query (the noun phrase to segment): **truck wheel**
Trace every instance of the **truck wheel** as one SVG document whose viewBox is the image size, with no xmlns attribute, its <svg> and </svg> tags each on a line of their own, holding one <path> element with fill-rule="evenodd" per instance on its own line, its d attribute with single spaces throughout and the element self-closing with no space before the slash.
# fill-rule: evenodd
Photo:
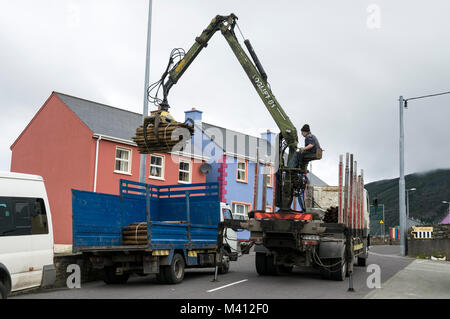
<svg viewBox="0 0 450 319">
<path fill-rule="evenodd" d="M 218 269 L 219 274 L 224 274 L 228 273 L 230 265 L 230 262 L 228 257 L 226 256 L 224 256 L 222 262 L 222 264 Z"/>
<path fill-rule="evenodd" d="M 337 265 L 331 268 L 331 279 L 337 281 L 342 281 L 345 279 L 347 272 L 347 263 L 345 260 L 345 258 L 342 258 L 338 259 L 334 259 L 333 262 L 336 263 L 340 261 L 341 262 Z"/>
<path fill-rule="evenodd" d="M 266 255 L 266 263 L 267 271 L 268 275 L 278 275 L 280 272 L 280 268 L 279 266 L 274 264 L 274 255 Z"/>
<path fill-rule="evenodd" d="M 363 267 L 367 266 L 366 265 L 366 258 L 358 257 L 357 260 L 357 265 Z"/>
<path fill-rule="evenodd" d="M 129 273 L 125 273 L 121 274 L 120 275 L 116 274 L 116 268 L 114 267 L 104 267 L 101 273 L 103 281 L 107 284 L 125 284 L 128 280 L 130 275 Z"/>
<path fill-rule="evenodd" d="M 160 283 L 167 283 L 167 280 L 166 280 L 164 267 L 169 267 L 167 266 L 160 266 L 159 274 L 158 272 L 156 275 L 156 280 Z"/>
<path fill-rule="evenodd" d="M 173 257 L 172 262 L 170 266 L 164 266 L 162 270 L 163 271 L 165 272 L 164 275 L 165 278 L 167 283 L 172 284 L 176 284 L 181 282 L 184 278 L 185 267 L 185 263 L 183 258 L 180 254 L 176 253 Z"/>
<path fill-rule="evenodd" d="M 7 299 L 8 292 L 6 287 L 5 286 L 1 281 L 0 284 L 0 299 Z"/>
<path fill-rule="evenodd" d="M 262 276 L 267 275 L 266 258 L 266 254 L 261 252 L 257 252 L 255 258 L 255 264 L 257 273 Z"/>
<path fill-rule="evenodd" d="M 292 272 L 293 268 L 293 266 L 282 266 L 284 265 L 280 266 L 279 265 L 279 269 L 281 273 L 288 274 Z"/>
</svg>

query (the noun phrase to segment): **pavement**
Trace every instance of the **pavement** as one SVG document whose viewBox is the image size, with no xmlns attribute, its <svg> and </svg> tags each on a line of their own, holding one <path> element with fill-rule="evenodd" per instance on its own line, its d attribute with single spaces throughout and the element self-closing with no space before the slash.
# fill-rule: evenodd
<svg viewBox="0 0 450 319">
<path fill-rule="evenodd" d="M 162 298 L 166 299 L 265 299 L 279 298 L 284 299 L 321 299 L 325 298 L 342 299 L 377 298 L 419 298 L 437 298 L 448 298 L 450 291 L 448 265 L 433 261 L 418 260 L 399 256 L 399 246 L 371 246 L 367 262 L 368 270 L 372 264 L 379 265 L 381 272 L 381 288 L 369 288 L 367 284 L 368 278 L 373 274 L 364 267 L 354 267 L 353 280 L 354 292 L 347 291 L 349 286 L 348 278 L 344 281 L 340 282 L 321 279 L 319 272 L 308 268 L 295 268 L 291 274 L 278 276 L 258 276 L 255 270 L 254 261 L 254 252 L 243 256 L 236 262 L 232 262 L 229 274 L 219 276 L 219 281 L 213 282 L 214 269 L 192 269 L 186 270 L 184 281 L 176 285 L 163 285 L 156 282 L 155 278 L 151 275 L 144 277 L 134 276 L 124 285 L 107 285 L 100 281 L 84 283 L 80 289 L 70 289 L 64 288 L 48 290 L 46 289 L 31 293 L 14 296 L 10 299 L 34 298 L 39 299 L 101 299 L 105 298 L 158 299 Z M 442 280 L 445 275 L 447 279 Z"/>
<path fill-rule="evenodd" d="M 450 299 L 450 262 L 446 261 L 435 261 L 419 259 L 414 261 L 404 268 L 383 284 L 381 288 L 370 293 L 364 298 L 375 299 Z"/>
</svg>

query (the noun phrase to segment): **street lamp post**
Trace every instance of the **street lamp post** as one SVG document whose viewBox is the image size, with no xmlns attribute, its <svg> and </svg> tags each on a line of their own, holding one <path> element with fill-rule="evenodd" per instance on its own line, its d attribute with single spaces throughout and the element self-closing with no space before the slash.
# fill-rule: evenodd
<svg viewBox="0 0 450 319">
<path fill-rule="evenodd" d="M 440 93 L 416 97 L 405 99 L 401 95 L 399 98 L 399 120 L 400 124 L 399 151 L 399 201 L 400 237 L 401 253 L 404 257 L 406 254 L 406 219 L 405 186 L 404 163 L 404 113 L 404 108 L 407 108 L 407 101 L 412 100 L 427 98 L 448 94 L 450 94 L 450 91 Z"/>
<path fill-rule="evenodd" d="M 450 201 L 442 201 L 442 203 L 447 204 L 448 204 L 448 217 L 450 214 Z M 450 224 L 450 219 L 448 223 Z"/>
<path fill-rule="evenodd" d="M 406 213 L 408 220 L 410 216 L 409 211 L 410 206 L 409 203 L 409 192 L 412 191 L 416 191 L 416 188 L 409 188 L 411 189 L 407 189 L 406 192 L 406 197 L 407 207 L 407 211 Z"/>
</svg>

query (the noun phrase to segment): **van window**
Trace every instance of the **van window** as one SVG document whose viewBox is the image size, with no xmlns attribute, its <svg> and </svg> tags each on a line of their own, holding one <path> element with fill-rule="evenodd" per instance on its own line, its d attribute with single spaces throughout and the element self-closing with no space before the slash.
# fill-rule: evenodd
<svg viewBox="0 0 450 319">
<path fill-rule="evenodd" d="M 48 234 L 48 227 L 47 218 L 44 201 L 42 198 L 28 198 L 6 197 L 0 197 L 0 236 L 16 236 L 25 235 Z"/>
</svg>

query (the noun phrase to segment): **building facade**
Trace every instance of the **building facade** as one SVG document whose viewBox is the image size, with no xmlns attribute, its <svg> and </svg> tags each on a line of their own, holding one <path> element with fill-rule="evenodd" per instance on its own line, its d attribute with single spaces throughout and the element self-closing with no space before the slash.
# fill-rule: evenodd
<svg viewBox="0 0 450 319">
<path fill-rule="evenodd" d="M 53 92 L 31 121 L 12 145 L 11 171 L 41 175 L 45 180 L 53 218 L 55 244 L 69 247 L 72 242 L 72 209 L 71 190 L 75 189 L 114 194 L 119 194 L 119 179 L 139 180 L 140 155 L 135 144 L 132 140 L 136 129 L 142 122 L 143 115 L 57 92 Z M 274 173 L 277 135 L 269 131 L 262 133 L 259 138 L 207 123 L 202 121 L 202 112 L 194 108 L 185 112 L 185 119 L 191 119 L 195 123 L 194 134 L 188 144 L 180 152 L 147 154 L 145 183 L 164 185 L 187 183 L 218 182 L 220 186 L 220 200 L 230 205 L 234 218 L 245 219 L 249 211 L 254 210 L 274 211 Z M 322 180 L 311 174 L 311 184 L 327 186 Z M 266 187 L 263 182 L 263 174 L 267 174 Z M 297 206 L 294 200 L 293 209 Z"/>
</svg>

